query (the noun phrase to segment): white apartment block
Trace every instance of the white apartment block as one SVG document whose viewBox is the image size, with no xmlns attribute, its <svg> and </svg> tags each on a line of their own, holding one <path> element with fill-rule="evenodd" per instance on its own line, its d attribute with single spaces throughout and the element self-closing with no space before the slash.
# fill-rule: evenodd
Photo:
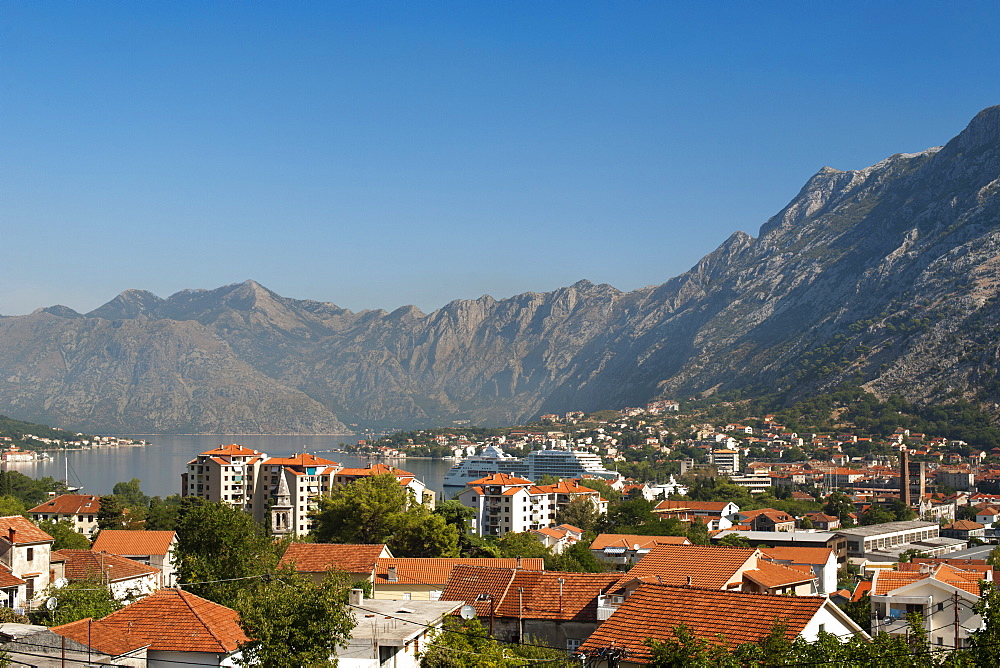
<svg viewBox="0 0 1000 668">
<path fill-rule="evenodd" d="M 469 483 L 457 497 L 460 502 L 476 511 L 472 529 L 476 533 L 483 536 L 500 536 L 513 532 L 523 532 L 555 526 L 557 513 L 574 498 L 584 496 L 593 502 L 597 511 L 602 514 L 607 512 L 607 503 L 598 492 L 581 486 L 574 481 L 563 481 L 555 485 L 539 486 L 528 480 L 502 473 L 497 473 Z"/>
</svg>

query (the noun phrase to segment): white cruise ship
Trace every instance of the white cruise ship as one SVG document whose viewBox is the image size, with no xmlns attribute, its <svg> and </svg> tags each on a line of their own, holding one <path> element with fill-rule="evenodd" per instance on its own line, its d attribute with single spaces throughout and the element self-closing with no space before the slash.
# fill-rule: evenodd
<svg viewBox="0 0 1000 668">
<path fill-rule="evenodd" d="M 622 477 L 616 472 L 605 469 L 602 461 L 598 455 L 584 451 L 549 449 L 532 451 L 523 460 L 506 454 L 494 446 L 488 446 L 483 448 L 480 454 L 461 461 L 452 466 L 444 478 L 444 485 L 448 487 L 463 487 L 469 482 L 497 473 L 505 473 L 534 481 L 545 475 L 561 478 L 578 478 L 586 475 L 616 481 Z"/>
</svg>

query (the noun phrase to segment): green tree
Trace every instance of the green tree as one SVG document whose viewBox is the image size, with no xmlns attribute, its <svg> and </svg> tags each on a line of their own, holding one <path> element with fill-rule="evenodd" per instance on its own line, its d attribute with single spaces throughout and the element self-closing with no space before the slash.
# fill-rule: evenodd
<svg viewBox="0 0 1000 668">
<path fill-rule="evenodd" d="M 161 500 L 160 496 L 155 496 L 150 499 L 149 506 L 147 511 L 145 527 L 148 530 L 176 530 L 181 514 L 183 505 L 187 499 L 200 499 L 200 497 L 182 497 L 177 493 Z"/>
<path fill-rule="evenodd" d="M 746 548 L 751 547 L 749 539 L 736 533 L 730 533 L 717 542 L 718 545 L 723 546 Z"/>
<path fill-rule="evenodd" d="M 565 548 L 562 553 L 554 558 L 553 570 L 572 572 L 587 572 L 596 573 L 608 571 L 609 563 L 595 557 L 588 546 L 593 541 L 594 535 L 590 534 L 583 540 Z"/>
<path fill-rule="evenodd" d="M 550 549 L 545 546 L 529 532 L 508 532 L 497 541 L 499 556 L 510 558 L 520 557 L 529 558 L 544 558 L 546 562 L 546 568 L 550 568 L 554 558 Z"/>
<path fill-rule="evenodd" d="M 175 554 L 179 583 L 189 583 L 185 590 L 229 607 L 236 606 L 240 592 L 274 571 L 278 558 L 275 544 L 267 531 L 247 514 L 221 503 L 206 503 L 188 506 L 178 524 L 178 541 Z"/>
<path fill-rule="evenodd" d="M 861 526 L 866 526 L 891 522 L 895 520 L 895 516 L 887 509 L 873 503 L 859 518 Z"/>
<path fill-rule="evenodd" d="M 394 475 L 388 474 L 360 479 L 334 489 L 329 497 L 321 497 L 318 510 L 314 513 L 315 523 L 313 536 L 317 542 L 373 544 L 386 542 L 395 529 L 394 520 L 406 507 L 409 501 L 407 490 L 400 486 Z"/>
<path fill-rule="evenodd" d="M 115 600 L 106 584 L 98 577 L 70 582 L 62 588 L 48 587 L 45 591 L 44 598 L 53 597 L 58 601 L 56 607 L 53 611 L 44 610 L 38 611 L 38 621 L 55 626 L 65 624 L 89 617 L 96 619 L 102 618 L 124 606 L 120 601 Z"/>
<path fill-rule="evenodd" d="M 64 520 L 57 522 L 50 520 L 43 520 L 36 523 L 40 528 L 55 539 L 52 548 L 53 550 L 68 549 L 82 549 L 87 550 L 91 548 L 91 543 L 86 536 L 77 532 L 72 523 L 68 520 Z"/>
<path fill-rule="evenodd" d="M 704 523 L 695 519 L 690 522 L 688 529 L 687 536 L 693 545 L 709 545 L 710 543 L 709 535 L 707 527 Z"/>
<path fill-rule="evenodd" d="M 112 492 L 125 507 L 132 509 L 141 507 L 144 508 L 149 505 L 149 497 L 142 492 L 141 487 L 141 481 L 137 478 L 133 478 L 128 482 L 119 482 L 114 485 Z"/>
<path fill-rule="evenodd" d="M 125 507 L 120 498 L 114 495 L 105 495 L 100 497 L 100 509 L 97 514 L 97 524 L 99 529 L 120 529 L 124 527 L 125 523 Z"/>
<path fill-rule="evenodd" d="M 589 478 L 583 478 L 580 482 L 581 486 L 598 491 L 602 498 L 611 503 L 616 503 L 622 500 L 622 494 L 610 486 L 607 481 Z"/>
<path fill-rule="evenodd" d="M 992 549 L 989 554 L 987 558 L 987 563 L 995 569 L 1000 569 L 1000 545 Z"/>
<path fill-rule="evenodd" d="M 583 496 L 577 496 L 571 500 L 557 512 L 556 518 L 556 522 L 560 524 L 568 524 L 586 531 L 592 531 L 596 526 L 600 516 L 593 502 L 589 499 Z"/>
<path fill-rule="evenodd" d="M 393 534 L 388 538 L 387 543 L 393 554 L 402 557 L 459 557 L 459 537 L 457 528 L 447 523 L 444 517 L 434 514 L 421 507 L 399 513 L 393 520 Z"/>
<path fill-rule="evenodd" d="M 240 624 L 251 641 L 241 646 L 242 654 L 241 665 L 268 668 L 283 668 L 297 666 L 331 666 L 336 664 L 330 658 L 338 647 L 345 647 L 356 623 L 347 604 L 350 580 L 342 574 L 330 573 L 319 583 L 290 571 L 282 571 L 263 581 L 257 581 L 239 592 L 235 605 L 240 615 Z"/>
<path fill-rule="evenodd" d="M 67 489 L 65 483 L 57 481 L 50 477 L 45 477 L 36 480 L 16 471 L 0 471 L 0 496 L 12 496 L 20 500 L 25 507 L 30 509 L 46 501 L 51 493 L 57 495 L 66 493 Z"/>
<path fill-rule="evenodd" d="M 14 496 L 7 495 L 0 497 L 0 516 L 25 515 L 27 510 L 27 509 L 20 499 Z"/>
<path fill-rule="evenodd" d="M 424 506 L 413 502 L 407 490 L 400 486 L 394 475 L 381 475 L 361 479 L 335 489 L 331 495 L 320 499 L 318 510 L 313 515 L 316 521 L 312 535 L 317 542 L 347 543 L 388 544 L 393 553 L 401 557 L 458 557 L 459 532 L 456 526 L 448 523 L 443 515 L 432 513 Z"/>
<path fill-rule="evenodd" d="M 826 502 L 823 508 L 823 512 L 828 515 L 837 516 L 840 520 L 842 525 L 847 526 L 854 524 L 850 516 L 855 510 L 854 504 L 850 497 L 840 492 L 833 492 L 826 498 Z"/>
</svg>

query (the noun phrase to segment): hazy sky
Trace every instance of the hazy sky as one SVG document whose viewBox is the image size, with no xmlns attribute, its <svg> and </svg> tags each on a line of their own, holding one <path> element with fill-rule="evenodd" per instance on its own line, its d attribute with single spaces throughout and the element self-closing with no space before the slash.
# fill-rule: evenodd
<svg viewBox="0 0 1000 668">
<path fill-rule="evenodd" d="M 13 315 L 60 303 L 85 312 L 134 287 L 165 296 L 186 288 L 211 288 L 252 278 L 285 296 L 329 301 L 354 310 L 415 304 L 428 312 L 454 299 L 550 290 L 584 278 L 627 290 L 663 282 L 686 269 L 738 229 L 754 234 L 824 165 L 849 170 L 948 141 L 981 109 L 1000 102 L 1000 2 L 986 2 L 261 2 L 57 2 L 4 0 L 0 13 L 0 313 Z"/>
</svg>

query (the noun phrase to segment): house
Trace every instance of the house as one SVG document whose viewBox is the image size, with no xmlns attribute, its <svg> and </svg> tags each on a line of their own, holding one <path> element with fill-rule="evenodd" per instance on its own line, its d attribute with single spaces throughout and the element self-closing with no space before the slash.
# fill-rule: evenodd
<svg viewBox="0 0 1000 668">
<path fill-rule="evenodd" d="M 539 571 L 544 571 L 544 558 L 395 558 L 376 558 L 372 598 L 376 600 L 439 600 L 454 566 L 467 565 Z"/>
<path fill-rule="evenodd" d="M 614 564 L 619 571 L 627 570 L 655 546 L 668 544 L 675 545 L 691 545 L 690 541 L 684 536 L 654 536 L 615 534 L 599 534 L 591 544 L 590 549 L 593 555 L 597 558 Z"/>
<path fill-rule="evenodd" d="M 52 564 L 61 563 L 56 573 L 61 571 L 62 577 L 71 582 L 93 579 L 106 585 L 115 599 L 120 600 L 141 598 L 150 594 L 160 588 L 160 572 L 157 568 L 117 555 L 90 550 L 74 549 L 63 549 L 52 552 Z"/>
<path fill-rule="evenodd" d="M 561 524 L 554 527 L 548 527 L 532 530 L 529 532 L 546 547 L 550 549 L 554 554 L 560 554 L 568 547 L 578 542 L 582 539 L 584 532 L 582 529 L 568 524 Z"/>
<path fill-rule="evenodd" d="M 333 657 L 342 668 L 418 668 L 420 655 L 441 627 L 446 616 L 453 614 L 461 608 L 463 603 L 459 601 L 406 601 L 404 605 L 397 601 L 364 599 L 362 590 L 356 589 L 351 592 L 349 601 L 351 612 L 357 621 L 347 647 L 338 649 Z"/>
<path fill-rule="evenodd" d="M 838 562 L 836 555 L 830 547 L 799 547 L 777 546 L 759 548 L 766 559 L 775 563 L 792 566 L 808 567 L 816 577 L 818 582 L 818 594 L 829 594 L 836 590 Z"/>
<path fill-rule="evenodd" d="M 91 638 L 90 645 L 59 634 L 47 627 L 27 624 L 5 623 L 0 626 L 0 640 L 3 649 L 12 665 L 23 666 L 35 666 L 39 668 L 64 668 L 68 666 L 101 666 L 108 665 L 144 668 L 148 662 L 147 651 L 149 645 L 141 640 L 125 637 L 118 638 L 112 637 L 97 639 Z"/>
<path fill-rule="evenodd" d="M 758 642 L 768 636 L 777 624 L 784 624 L 786 637 L 790 640 L 800 636 L 812 642 L 824 631 L 845 638 L 859 636 L 867 638 L 867 634 L 844 613 L 825 597 L 801 596 L 796 597 L 776 596 L 690 587 L 645 583 L 629 596 L 618 608 L 578 649 L 588 660 L 600 657 L 604 660 L 612 657 L 619 662 L 611 664 L 626 668 L 645 665 L 653 658 L 646 639 L 663 641 L 675 638 L 675 629 L 683 624 L 695 638 L 736 648 L 739 644 Z"/>
<path fill-rule="evenodd" d="M 70 522 L 76 532 L 91 538 L 97 529 L 97 515 L 100 510 L 100 497 L 92 495 L 63 494 L 49 500 L 29 510 L 28 515 L 34 521 Z"/>
<path fill-rule="evenodd" d="M 942 536 L 959 539 L 967 541 L 974 538 L 982 540 L 985 536 L 985 525 L 969 520 L 959 520 L 941 527 L 940 532 Z"/>
<path fill-rule="evenodd" d="M 844 563 L 847 558 L 847 540 L 836 533 L 808 531 L 767 532 L 756 531 L 729 531 L 718 532 L 710 537 L 714 544 L 728 536 L 735 534 L 749 542 L 751 546 L 817 547 L 827 547 L 833 550 L 839 563 Z"/>
<path fill-rule="evenodd" d="M 174 668 L 178 665 L 235 666 L 240 658 L 239 645 L 249 640 L 240 626 L 237 612 L 180 589 L 163 589 L 99 620 L 86 619 L 51 628 L 52 632 L 81 645 L 109 655 L 118 655 L 123 652 L 146 647 L 146 665 L 150 668 Z"/>
<path fill-rule="evenodd" d="M 103 552 L 127 558 L 156 568 L 159 572 L 158 588 L 173 587 L 176 583 L 176 569 L 174 561 L 174 552 L 177 542 L 175 531 L 161 530 L 154 531 L 105 529 L 99 532 L 92 549 L 97 552 Z"/>
<path fill-rule="evenodd" d="M 454 568 L 442 595 L 442 600 L 460 601 L 473 606 L 484 625 L 488 622 L 491 633 L 502 641 L 516 641 L 529 635 L 554 647 L 574 650 L 599 626 L 598 597 L 618 581 L 620 573 L 600 573 L 545 572 L 460 565 Z"/>
<path fill-rule="evenodd" d="M 806 513 L 802 519 L 808 519 L 811 524 L 813 529 L 824 531 L 828 531 L 840 528 L 841 525 L 839 517 L 826 514 L 822 512 Z"/>
<path fill-rule="evenodd" d="M 673 585 L 688 585 L 696 587 L 723 590 L 737 590 L 775 594 L 810 595 L 818 590 L 817 578 L 808 566 L 786 565 L 766 560 L 762 552 L 755 548 L 740 548 L 713 546 L 679 545 L 661 545 L 655 547 L 619 580 L 617 587 L 628 595 L 644 582 Z"/>
<path fill-rule="evenodd" d="M 906 614 L 912 612 L 921 612 L 931 644 L 952 647 L 967 647 L 971 631 L 981 628 L 982 620 L 973 608 L 979 599 L 979 584 L 981 580 L 992 581 L 992 571 L 967 570 L 948 564 L 921 563 L 918 571 L 875 570 L 872 584 L 871 600 L 872 618 L 872 634 L 885 633 L 904 636 L 910 630 Z"/>
<path fill-rule="evenodd" d="M 12 577 L 25 581 L 23 596 L 17 597 L 12 607 L 27 607 L 35 596 L 50 584 L 50 569 L 51 549 L 54 539 L 23 516 L 12 516 L 0 517 L 0 563 L 8 569 Z M 11 589 L 16 588 L 10 578 L 5 578 L 7 583 L 8 601 Z"/>
<path fill-rule="evenodd" d="M 773 508 L 764 508 L 750 511 L 741 511 L 737 513 L 734 519 L 741 527 L 745 526 L 754 531 L 764 531 L 787 532 L 795 529 L 795 518 L 787 513 Z"/>
<path fill-rule="evenodd" d="M 740 510 L 737 504 L 730 502 L 680 501 L 665 500 L 658 503 L 653 512 L 663 517 L 675 517 L 684 521 L 690 521 L 694 518 L 706 518 L 709 531 L 724 530 L 730 528 L 734 523 L 733 518 Z"/>
<path fill-rule="evenodd" d="M 278 566 L 292 566 L 298 573 L 310 575 L 318 584 L 330 570 L 345 572 L 355 582 L 367 581 L 374 582 L 377 560 L 381 558 L 392 558 L 391 552 L 385 544 L 333 544 L 311 543 L 290 543 L 280 561 Z"/>
</svg>

